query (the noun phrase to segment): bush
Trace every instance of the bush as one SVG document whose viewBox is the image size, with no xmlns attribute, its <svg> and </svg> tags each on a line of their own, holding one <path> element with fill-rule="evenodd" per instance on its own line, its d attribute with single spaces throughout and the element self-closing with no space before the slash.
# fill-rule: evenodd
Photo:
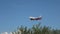
<svg viewBox="0 0 60 34">
<path fill-rule="evenodd" d="M 39 24 L 33 25 L 33 27 L 29 29 L 30 28 L 24 27 L 22 26 L 18 28 L 17 32 L 14 33 L 17 34 L 60 34 L 60 30 L 55 30 L 45 26 L 44 27 L 40 26 L 40 22 Z M 14 34 L 13 31 L 12 33 Z"/>
</svg>

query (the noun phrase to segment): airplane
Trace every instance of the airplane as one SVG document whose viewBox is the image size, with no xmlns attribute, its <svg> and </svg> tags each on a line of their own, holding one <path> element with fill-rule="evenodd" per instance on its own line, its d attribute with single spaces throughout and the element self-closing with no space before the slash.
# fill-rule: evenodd
<svg viewBox="0 0 60 34">
<path fill-rule="evenodd" d="M 31 21 L 32 20 L 41 20 L 42 18 L 42 16 L 38 16 L 40 17 L 29 17 Z"/>
</svg>

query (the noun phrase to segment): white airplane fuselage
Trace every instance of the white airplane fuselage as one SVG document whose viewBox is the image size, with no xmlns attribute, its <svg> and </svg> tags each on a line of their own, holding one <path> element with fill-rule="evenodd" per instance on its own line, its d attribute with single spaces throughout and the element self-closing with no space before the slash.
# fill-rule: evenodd
<svg viewBox="0 0 60 34">
<path fill-rule="evenodd" d="M 41 20 L 43 18 L 41 17 L 30 17 L 30 20 Z"/>
</svg>

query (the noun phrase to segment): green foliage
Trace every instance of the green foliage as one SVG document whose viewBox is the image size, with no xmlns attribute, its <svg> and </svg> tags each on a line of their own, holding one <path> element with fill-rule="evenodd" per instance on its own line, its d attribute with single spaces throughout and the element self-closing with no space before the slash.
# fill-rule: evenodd
<svg viewBox="0 0 60 34">
<path fill-rule="evenodd" d="M 17 34 L 60 34 L 60 30 L 55 30 L 45 26 L 44 27 L 40 26 L 40 22 L 39 24 L 33 25 L 33 27 L 29 29 L 30 28 L 24 27 L 22 26 L 18 28 L 17 32 L 14 33 Z M 14 34 L 13 31 L 12 34 Z"/>
</svg>

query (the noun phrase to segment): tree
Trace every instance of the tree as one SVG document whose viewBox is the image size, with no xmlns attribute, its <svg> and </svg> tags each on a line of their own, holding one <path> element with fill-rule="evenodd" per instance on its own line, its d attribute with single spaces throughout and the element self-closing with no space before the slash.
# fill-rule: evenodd
<svg viewBox="0 0 60 34">
<path fill-rule="evenodd" d="M 38 24 L 34 25 L 32 26 L 34 27 L 27 29 L 29 28 L 25 27 L 22 26 L 18 28 L 17 32 L 15 32 L 15 34 L 60 34 L 60 30 L 51 29 L 50 27 L 45 27 L 47 26 L 42 27 L 39 22 Z M 13 31 L 12 34 L 14 34 L 14 33 Z"/>
</svg>

